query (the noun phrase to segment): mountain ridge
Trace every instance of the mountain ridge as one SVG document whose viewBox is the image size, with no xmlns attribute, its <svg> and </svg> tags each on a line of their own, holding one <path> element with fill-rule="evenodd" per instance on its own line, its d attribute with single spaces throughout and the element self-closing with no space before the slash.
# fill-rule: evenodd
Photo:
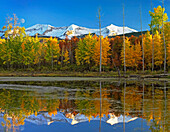
<svg viewBox="0 0 170 132">
<path fill-rule="evenodd" d="M 61 39 L 65 39 L 66 35 L 68 38 L 72 38 L 74 36 L 80 36 L 84 35 L 89 34 L 89 33 L 98 35 L 100 34 L 99 29 L 95 29 L 89 28 L 84 27 L 73 24 L 69 25 L 70 26 L 57 27 L 47 24 L 36 24 L 32 26 L 25 29 L 26 34 L 30 36 L 35 36 L 37 33 L 40 36 L 52 37 L 56 37 Z M 107 36 L 114 36 L 123 34 L 123 27 L 115 26 L 117 25 L 109 24 L 111 25 L 101 28 L 101 32 L 102 36 L 106 37 Z M 136 30 L 128 27 L 124 27 L 125 35 L 126 33 L 139 32 Z"/>
</svg>

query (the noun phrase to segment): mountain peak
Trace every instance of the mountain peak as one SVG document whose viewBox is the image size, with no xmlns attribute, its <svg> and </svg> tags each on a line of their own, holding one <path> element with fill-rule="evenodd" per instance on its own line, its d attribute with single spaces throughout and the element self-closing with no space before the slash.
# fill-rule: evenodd
<svg viewBox="0 0 170 132">
<path fill-rule="evenodd" d="M 78 27 L 78 25 L 73 24 L 69 25 L 73 27 Z"/>
<path fill-rule="evenodd" d="M 98 35 L 99 35 L 99 29 L 94 29 L 83 27 L 74 24 L 68 25 L 70 26 L 60 27 L 55 27 L 48 24 L 36 24 L 30 27 L 25 30 L 27 35 L 34 36 L 36 34 L 38 34 L 42 36 L 47 36 L 58 37 L 62 39 L 65 39 L 66 35 L 67 36 L 70 38 L 74 36 L 83 36 L 87 34 L 92 33 Z M 113 24 L 110 24 L 110 25 L 104 28 L 102 28 L 102 33 L 103 37 L 109 36 L 113 36 L 123 34 L 123 27 L 120 27 Z M 137 31 L 128 27 L 125 27 L 125 33 L 137 32 Z M 3 33 L 1 33 L 0 36 L 2 36 L 1 34 Z"/>
<path fill-rule="evenodd" d="M 109 26 L 115 26 L 114 24 L 110 24 Z M 116 26 L 116 27 L 117 27 L 118 26 Z"/>
<path fill-rule="evenodd" d="M 80 26 L 78 26 L 74 24 L 70 24 L 72 25 L 68 26 L 68 30 L 74 30 Z"/>
<path fill-rule="evenodd" d="M 26 29 L 27 30 L 32 29 L 36 29 L 43 28 L 54 27 L 48 24 L 36 24 Z"/>
<path fill-rule="evenodd" d="M 108 26 L 106 27 L 119 27 L 115 25 L 113 25 L 115 24 L 111 24 Z"/>
</svg>

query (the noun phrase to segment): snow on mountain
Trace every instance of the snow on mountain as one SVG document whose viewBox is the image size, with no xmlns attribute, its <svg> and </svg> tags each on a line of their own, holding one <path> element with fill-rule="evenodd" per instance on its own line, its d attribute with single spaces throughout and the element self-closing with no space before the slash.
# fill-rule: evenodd
<svg viewBox="0 0 170 132">
<path fill-rule="evenodd" d="M 105 28 L 109 30 L 109 32 L 108 36 L 111 36 L 123 34 L 123 27 L 119 27 L 112 24 L 108 26 Z M 126 35 L 126 33 L 136 32 L 137 32 L 137 31 L 128 27 L 124 27 L 124 31 Z"/>
<path fill-rule="evenodd" d="M 91 33 L 96 33 L 94 34 L 99 35 L 99 29 L 94 29 L 83 27 L 78 26 L 74 24 L 71 25 L 66 27 L 56 27 L 49 25 L 41 24 L 37 24 L 33 26 L 26 29 L 26 33 L 30 35 L 31 36 L 33 36 L 38 33 L 39 35 L 46 36 L 58 37 L 62 39 L 64 39 L 67 35 L 70 38 L 74 36 L 79 36 Z M 109 36 L 113 36 L 123 34 L 123 27 L 116 26 L 112 24 L 106 27 L 101 29 L 101 32 L 104 37 Z M 138 32 L 137 31 L 128 27 L 125 27 L 125 33 L 136 32 Z"/>
<path fill-rule="evenodd" d="M 41 35 L 45 32 L 49 30 L 52 30 L 54 27 L 50 25 L 42 24 L 37 24 L 35 25 L 30 27 L 25 30 L 27 32 L 25 33 L 31 36 L 34 36 L 36 34 L 40 34 Z"/>
<path fill-rule="evenodd" d="M 120 123 L 123 123 L 125 120 L 125 123 L 129 123 L 128 122 L 136 120 L 138 117 L 131 118 L 133 117 L 129 116 L 125 116 L 124 120 L 123 117 L 123 115 L 121 115 L 118 117 L 114 116 L 116 115 L 109 114 L 109 118 L 110 117 L 106 122 L 112 125 Z"/>
<path fill-rule="evenodd" d="M 63 114 L 65 113 L 59 112 L 57 112 L 57 115 L 55 115 L 49 116 L 48 113 L 45 113 L 37 115 L 38 116 L 32 115 L 25 119 L 25 120 L 34 124 L 40 125 L 44 124 L 49 125 L 54 122 L 63 122 L 68 123 L 72 125 L 89 121 L 88 117 L 84 116 L 86 115 L 80 114 L 75 115 L 77 116 L 71 115 L 73 116 L 67 117 Z M 124 122 L 123 117 L 123 115 L 121 115 L 118 117 L 117 117 L 113 115 L 109 114 L 108 118 L 105 114 L 101 119 L 101 121 L 108 123 L 112 125 L 119 123 L 120 123 Z M 125 116 L 125 123 L 129 123 L 128 122 L 136 120 L 139 117 L 134 117 L 134 118 L 130 116 Z M 94 118 L 92 115 L 91 120 L 100 120 L 99 116 L 95 117 Z"/>
<path fill-rule="evenodd" d="M 78 26 L 74 24 L 70 25 L 71 26 L 59 27 L 55 27 L 50 25 L 44 24 L 37 24 L 25 29 L 27 35 L 31 36 L 35 36 L 37 33 L 40 36 L 44 36 L 51 37 L 49 36 L 56 37 L 60 38 L 64 40 L 67 35 L 69 39 L 70 38 L 74 36 L 78 36 L 85 35 L 91 33 L 95 33 L 93 34 L 99 35 L 99 29 L 94 29 Z M 123 27 L 116 26 L 112 24 L 108 26 L 101 29 L 101 32 L 102 36 L 106 37 L 107 36 L 113 36 L 123 34 Z M 125 33 L 137 32 L 137 31 L 128 27 L 125 27 Z M 1 36 L 5 33 L 0 31 L 0 36 Z"/>
<path fill-rule="evenodd" d="M 38 114 L 36 117 L 34 114 L 29 116 L 25 118 L 25 121 L 38 125 L 50 125 L 51 123 L 58 122 L 68 123 L 72 125 L 78 124 L 79 123 L 88 122 L 89 120 L 88 116 L 87 118 L 84 114 L 78 114 L 74 116 L 73 114 L 69 113 L 69 114 L 68 118 L 63 112 L 57 112 L 56 116 L 55 114 L 54 116 L 53 113 L 51 117 L 48 113 L 49 112 L 41 112 L 41 114 Z M 103 116 L 101 119 L 101 121 L 105 122 L 112 125 L 125 122 L 126 123 L 136 120 L 138 117 L 125 116 L 123 120 L 123 115 L 118 116 L 118 117 L 111 113 L 110 112 L 108 116 L 104 115 Z M 98 120 L 99 122 L 100 118 L 99 116 L 95 117 L 91 116 L 93 117 L 90 118 L 91 121 Z M 0 121 L 3 121 L 3 118 L 4 114 L 0 113 Z M 9 120 L 11 120 L 11 117 L 8 117 Z"/>
<path fill-rule="evenodd" d="M 41 124 L 45 124 L 49 125 L 54 122 L 63 122 L 68 123 L 72 125 L 89 121 L 88 117 L 84 116 L 86 115 L 81 114 L 77 114 L 77 115 L 70 118 L 68 118 L 61 112 L 57 112 L 57 115 L 53 116 L 55 115 L 49 116 L 48 113 L 45 113 L 41 115 L 41 114 L 37 116 L 33 115 L 28 117 L 27 119 L 26 117 L 26 121 L 28 121 L 35 124 L 39 125 Z M 120 123 L 123 123 L 124 122 L 123 117 L 123 115 L 118 116 L 120 117 L 112 116 L 109 114 L 108 118 L 105 114 L 101 119 L 101 121 L 108 123 L 112 125 Z M 125 123 L 129 123 L 128 122 L 136 120 L 139 117 L 134 117 L 134 118 L 130 116 L 125 116 Z M 100 120 L 99 116 L 95 117 L 94 118 L 92 115 L 91 120 Z"/>
</svg>

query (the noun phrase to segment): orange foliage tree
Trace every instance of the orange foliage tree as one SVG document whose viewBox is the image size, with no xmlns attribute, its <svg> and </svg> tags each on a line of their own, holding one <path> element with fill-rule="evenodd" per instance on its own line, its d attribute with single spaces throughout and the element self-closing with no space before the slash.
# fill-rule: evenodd
<svg viewBox="0 0 170 132">
<path fill-rule="evenodd" d="M 129 40 L 130 39 L 126 37 L 125 44 L 125 52 L 126 66 L 130 68 L 136 68 L 137 70 L 139 63 L 140 65 L 142 57 L 141 56 L 142 54 L 141 50 L 141 46 L 139 42 L 135 42 L 137 43 L 134 45 L 131 44 Z M 123 49 L 122 47 L 121 56 L 122 64 L 124 64 L 124 54 Z"/>
<path fill-rule="evenodd" d="M 163 50 L 163 44 L 161 40 L 161 37 L 158 31 L 157 30 L 154 36 L 154 48 L 155 46 L 154 50 L 155 48 L 154 52 L 154 56 L 155 54 L 154 59 L 155 65 L 160 68 L 161 68 L 161 67 L 163 63 L 164 58 L 163 53 L 164 53 Z"/>
<path fill-rule="evenodd" d="M 104 38 L 102 36 L 102 65 L 106 66 L 107 65 L 108 65 L 110 60 L 109 56 L 110 56 L 109 52 L 111 48 L 110 49 L 110 45 L 108 37 Z M 95 43 L 94 54 L 93 59 L 95 63 L 96 66 L 99 65 L 100 61 L 100 40 L 98 39 L 99 40 Z"/>
<path fill-rule="evenodd" d="M 117 67 L 121 66 L 121 50 L 123 42 L 123 41 L 122 37 L 118 36 L 114 37 L 116 38 L 112 38 L 110 39 L 111 53 L 111 61 L 112 65 L 119 66 Z"/>
<path fill-rule="evenodd" d="M 152 36 L 148 30 L 147 32 L 144 36 L 143 39 L 144 51 L 145 59 L 144 57 L 145 61 L 145 67 L 150 68 L 151 68 L 152 64 Z"/>
<path fill-rule="evenodd" d="M 166 22 L 168 23 L 165 23 L 164 27 L 165 31 L 165 37 L 167 48 L 167 63 L 169 67 L 170 65 L 170 22 Z"/>
</svg>

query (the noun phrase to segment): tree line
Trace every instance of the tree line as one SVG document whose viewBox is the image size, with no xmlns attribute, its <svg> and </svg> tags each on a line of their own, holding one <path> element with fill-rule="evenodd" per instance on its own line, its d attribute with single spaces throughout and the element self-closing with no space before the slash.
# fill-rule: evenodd
<svg viewBox="0 0 170 132">
<path fill-rule="evenodd" d="M 63 40 L 59 40 L 56 38 L 45 38 L 31 37 L 25 34 L 25 27 L 19 27 L 17 21 L 18 19 L 15 14 L 14 17 L 7 19 L 7 25 L 2 28 L 5 30 L 5 35 L 6 39 L 0 39 L 0 67 L 7 70 L 12 69 L 31 70 L 54 70 L 89 71 L 99 71 L 100 57 L 100 36 L 92 35 L 90 33 L 83 38 L 72 37 L 71 39 L 66 38 Z M 123 70 L 124 62 L 124 53 L 125 53 L 125 56 L 127 70 L 142 70 L 143 62 L 144 64 L 145 70 L 151 70 L 154 64 L 154 70 L 159 70 L 163 68 L 164 56 L 165 58 L 164 49 L 164 43 L 163 36 L 162 27 L 164 27 L 164 34 L 166 46 L 166 53 L 167 69 L 170 65 L 170 22 L 166 22 L 168 18 L 166 13 L 163 14 L 164 22 L 164 26 L 162 26 L 161 20 L 162 10 L 165 10 L 159 6 L 156 8 L 154 8 L 154 12 L 150 12 L 152 19 L 150 26 L 152 32 L 149 31 L 145 34 L 138 37 L 133 36 L 125 38 L 125 51 L 127 52 L 124 52 L 123 42 L 123 37 L 119 36 L 110 39 L 107 37 L 101 37 L 102 45 L 102 70 L 107 71 L 118 69 Z M 143 48 L 141 47 L 143 42 Z"/>
</svg>

